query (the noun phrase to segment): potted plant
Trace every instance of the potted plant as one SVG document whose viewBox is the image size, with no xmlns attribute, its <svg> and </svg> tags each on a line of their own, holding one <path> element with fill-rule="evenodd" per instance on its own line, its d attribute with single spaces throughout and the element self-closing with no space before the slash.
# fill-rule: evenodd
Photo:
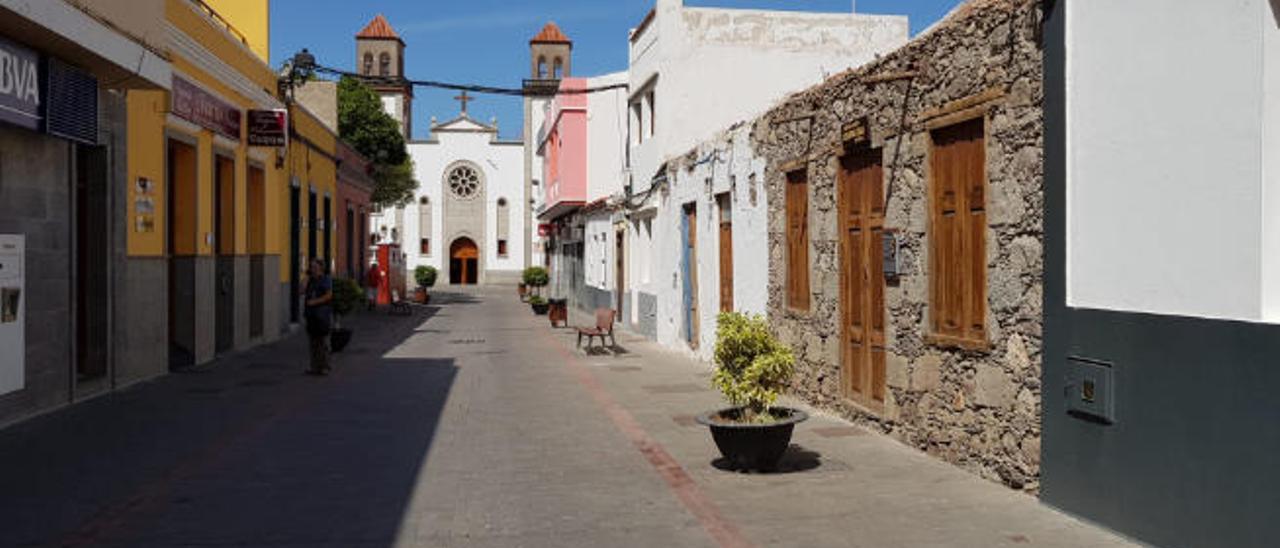
<svg viewBox="0 0 1280 548">
<path fill-rule="evenodd" d="M 426 305 L 429 301 L 429 296 L 428 289 L 434 286 L 438 275 L 438 270 L 434 267 L 425 265 L 421 265 L 415 268 L 414 273 L 415 280 L 418 286 L 415 292 L 415 302 Z"/>
<path fill-rule="evenodd" d="M 548 300 L 548 307 L 549 311 L 548 315 L 552 328 L 557 327 L 562 324 L 567 327 L 568 314 L 567 305 L 567 299 L 563 298 L 552 298 Z"/>
<path fill-rule="evenodd" d="M 529 302 L 533 311 L 537 315 L 547 315 L 549 306 L 546 299 L 537 295 L 530 297 Z"/>
<path fill-rule="evenodd" d="M 523 281 L 523 278 L 517 285 L 517 292 L 519 297 L 522 302 L 526 300 L 529 290 L 528 284 Z"/>
<path fill-rule="evenodd" d="M 549 275 L 546 269 L 540 266 L 531 266 L 524 270 L 522 276 L 522 281 L 527 287 L 532 289 L 535 295 L 541 295 L 540 289 L 549 283 Z"/>
<path fill-rule="evenodd" d="M 333 352 L 341 352 L 349 343 L 352 337 L 352 330 L 341 326 L 341 318 L 351 313 L 359 307 L 365 304 L 365 296 L 357 282 L 350 279 L 341 278 L 334 280 L 332 306 L 335 317 L 333 329 L 330 334 L 330 344 Z"/>
<path fill-rule="evenodd" d="M 795 359 L 791 351 L 768 332 L 768 324 L 763 316 L 751 316 L 730 312 L 719 314 L 714 356 L 716 367 L 712 382 L 733 407 L 711 412 L 698 417 L 698 422 L 709 427 L 716 445 L 733 468 L 740 470 L 773 470 L 789 446 L 794 425 L 809 418 L 803 411 L 773 405 L 794 372 Z"/>
</svg>

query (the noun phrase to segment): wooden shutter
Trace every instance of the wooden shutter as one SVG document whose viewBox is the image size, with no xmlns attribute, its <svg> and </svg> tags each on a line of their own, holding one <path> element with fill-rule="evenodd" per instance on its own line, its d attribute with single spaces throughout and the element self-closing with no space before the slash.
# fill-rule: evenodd
<svg viewBox="0 0 1280 548">
<path fill-rule="evenodd" d="M 985 142 L 981 118 L 932 131 L 933 145 L 930 164 L 932 184 L 931 229 L 931 312 L 933 335 L 954 342 L 985 344 L 986 285 Z"/>
<path fill-rule="evenodd" d="M 787 284 L 788 306 L 800 310 L 809 310 L 809 305 L 808 206 L 807 173 L 803 170 L 798 170 L 787 174 L 786 208 L 787 212 Z"/>
</svg>

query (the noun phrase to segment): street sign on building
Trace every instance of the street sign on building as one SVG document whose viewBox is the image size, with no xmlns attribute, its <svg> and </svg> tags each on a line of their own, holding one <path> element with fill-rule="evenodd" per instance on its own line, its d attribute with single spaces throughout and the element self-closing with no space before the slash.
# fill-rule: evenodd
<svg viewBox="0 0 1280 548">
<path fill-rule="evenodd" d="M 288 113 L 286 109 L 268 109 L 266 110 L 248 110 L 247 140 L 249 146 L 274 147 L 287 147 L 288 123 Z"/>
</svg>

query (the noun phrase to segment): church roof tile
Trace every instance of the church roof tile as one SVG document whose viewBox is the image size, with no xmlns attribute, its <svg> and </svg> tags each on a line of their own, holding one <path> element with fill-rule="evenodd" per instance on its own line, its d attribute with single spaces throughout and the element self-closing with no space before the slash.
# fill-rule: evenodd
<svg viewBox="0 0 1280 548">
<path fill-rule="evenodd" d="M 359 38 L 390 39 L 398 39 L 400 38 L 383 15 L 379 13 L 355 37 Z"/>
<path fill-rule="evenodd" d="M 554 22 L 548 22 L 537 35 L 530 40 L 530 44 L 541 43 L 564 43 L 571 44 L 572 42 L 561 30 Z"/>
</svg>

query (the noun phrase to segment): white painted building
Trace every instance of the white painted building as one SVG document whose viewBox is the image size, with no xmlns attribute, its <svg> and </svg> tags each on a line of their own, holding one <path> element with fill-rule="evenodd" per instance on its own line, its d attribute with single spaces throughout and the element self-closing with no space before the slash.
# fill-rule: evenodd
<svg viewBox="0 0 1280 548">
<path fill-rule="evenodd" d="M 856 67 L 905 44 L 910 34 L 906 16 L 686 7 L 681 0 L 656 0 L 655 8 L 629 36 L 630 123 L 632 183 L 636 192 L 645 190 L 663 162 L 736 123 L 763 111 L 787 94 L 810 87 L 839 72 Z"/>
<path fill-rule="evenodd" d="M 395 210 L 393 215 L 375 217 L 375 228 L 381 237 L 389 239 L 398 237 L 406 257 L 405 264 L 409 272 L 420 265 L 432 266 L 440 270 L 440 284 L 472 284 L 515 283 L 525 265 L 525 183 L 523 167 L 523 142 L 499 140 L 497 123 L 485 124 L 471 119 L 464 111 L 460 116 L 440 125 L 433 120 L 430 140 L 409 142 L 408 149 L 415 166 L 415 176 L 419 184 L 413 202 Z"/>
<path fill-rule="evenodd" d="M 587 126 L 586 145 L 587 167 L 586 206 L 581 214 L 585 223 L 583 269 L 585 290 L 591 295 L 590 306 L 607 307 L 625 310 L 625 303 L 618 300 L 618 288 L 621 283 L 625 295 L 626 277 L 618 278 L 619 272 L 626 274 L 626 255 L 624 251 L 620 264 L 616 252 L 620 229 L 625 243 L 625 214 L 617 207 L 625 197 L 625 188 L 628 174 L 625 161 L 627 141 L 627 88 L 615 88 L 587 95 Z M 626 83 L 628 75 L 625 71 L 586 79 L 587 88 L 602 88 Z"/>
<path fill-rule="evenodd" d="M 734 311 L 752 314 L 766 314 L 768 262 L 768 211 L 764 181 L 765 159 L 755 154 L 750 141 L 751 124 L 740 124 L 698 146 L 691 155 L 673 164 L 669 182 L 658 191 L 653 216 L 642 216 L 634 222 L 635 246 L 648 245 L 650 255 L 640 267 L 652 271 L 647 279 L 644 272 L 637 272 L 636 292 L 656 296 L 654 311 L 654 335 L 660 343 L 673 348 L 691 348 L 702 359 L 710 359 L 714 345 L 716 318 L 721 311 Z M 686 242 L 693 240 L 693 246 L 685 253 Z"/>
<path fill-rule="evenodd" d="M 765 313 L 767 253 L 763 164 L 751 153 L 746 127 L 725 128 L 762 112 L 789 93 L 807 88 L 835 74 L 865 63 L 906 43 L 909 34 L 908 19 L 900 16 L 684 7 L 682 0 L 657 0 L 655 8 L 630 35 L 628 116 L 630 184 L 627 250 L 631 250 L 624 319 L 640 332 L 674 348 L 694 348 L 703 357 L 709 358 L 721 299 L 719 234 L 722 217 L 732 228 L 732 291 L 733 311 Z M 695 243 L 686 262 L 687 232 L 684 226 L 687 211 L 693 211 Z"/>
</svg>

